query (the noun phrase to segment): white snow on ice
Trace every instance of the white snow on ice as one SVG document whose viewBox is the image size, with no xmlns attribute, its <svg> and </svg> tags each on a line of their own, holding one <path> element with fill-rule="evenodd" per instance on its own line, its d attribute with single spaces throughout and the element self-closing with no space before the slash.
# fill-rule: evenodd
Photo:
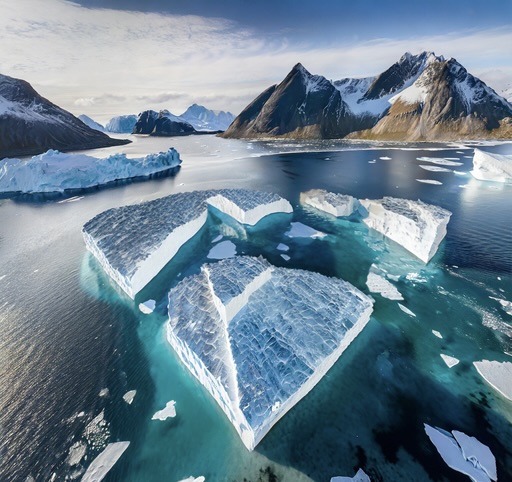
<svg viewBox="0 0 512 482">
<path fill-rule="evenodd" d="M 167 419 L 168 418 L 174 418 L 176 415 L 176 411 L 175 406 L 176 402 L 174 400 L 170 400 L 172 401 L 167 402 L 166 406 L 161 410 L 157 411 L 152 417 L 152 420 L 158 420 L 163 421 Z"/>
<path fill-rule="evenodd" d="M 392 300 L 403 300 L 404 298 L 395 286 L 384 277 L 374 272 L 370 271 L 368 275 L 366 283 L 370 292 L 375 293 L 379 293 L 383 297 Z"/>
<path fill-rule="evenodd" d="M 156 301 L 152 299 L 148 300 L 138 305 L 140 311 L 145 314 L 151 314 L 154 310 L 156 305 Z"/>
<path fill-rule="evenodd" d="M 440 354 L 441 357 L 445 363 L 449 368 L 451 368 L 459 363 L 460 360 L 459 360 L 456 358 L 449 355 L 444 354 Z"/>
</svg>

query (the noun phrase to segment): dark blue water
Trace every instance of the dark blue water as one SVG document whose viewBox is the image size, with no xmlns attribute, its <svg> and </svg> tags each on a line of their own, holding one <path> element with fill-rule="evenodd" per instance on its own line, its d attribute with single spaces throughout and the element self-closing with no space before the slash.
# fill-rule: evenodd
<svg viewBox="0 0 512 482">
<path fill-rule="evenodd" d="M 501 397 L 480 378 L 471 362 L 485 358 L 506 361 L 512 351 L 512 320 L 490 296 L 512 301 L 512 186 L 476 181 L 471 176 L 421 170 L 417 156 L 460 158 L 464 165 L 452 169 L 469 172 L 472 150 L 456 147 L 444 151 L 383 149 L 281 154 L 222 162 L 196 158 L 186 161 L 177 176 L 87 193 L 77 202 L 22 197 L 0 200 L 0 481 L 23 481 L 30 475 L 37 480 L 76 480 L 108 441 L 130 440 L 130 447 L 105 479 L 111 481 L 175 481 L 203 474 L 208 481 L 272 480 L 269 473 L 284 481 L 328 480 L 335 475 L 353 475 L 360 466 L 376 481 L 448 481 L 468 480 L 445 465 L 423 432 L 423 423 L 461 430 L 489 445 L 497 459 L 499 480 L 512 480 L 512 403 Z M 220 410 L 177 360 L 164 338 L 166 293 L 169 287 L 204 263 L 213 238 L 220 233 L 237 245 L 238 253 L 261 254 L 277 265 L 309 269 L 344 278 L 366 292 L 366 276 L 373 263 L 400 277 L 396 285 L 416 319 L 399 310 L 396 302 L 375 295 L 375 310 L 370 323 L 316 388 L 275 426 L 253 453 L 247 452 Z M 289 218 L 265 219 L 256 229 L 245 230 L 235 224 L 225 227 L 215 217 L 133 302 L 118 292 L 85 249 L 80 230 L 85 221 L 105 209 L 185 190 L 242 186 L 277 192 L 293 202 L 296 219 L 328 234 L 323 240 L 287 239 Z M 427 266 L 413 259 L 404 249 L 370 232 L 363 224 L 331 219 L 298 206 L 299 193 L 315 187 L 362 197 L 399 196 L 437 204 L 453 212 L 446 238 L 434 259 Z M 151 416 L 171 399 L 176 400 L 177 418 L 165 422 L 151 421 Z M 73 467 L 66 460 L 73 443 L 84 444 L 87 456 Z M 152 297 L 159 302 L 153 315 L 142 315 L 136 304 Z M 96 431 L 86 427 L 103 409 L 105 424 Z M 461 363 L 449 370 L 438 354 L 457 356 Z M 281 242 L 290 246 L 288 263 L 275 248 Z M 125 391 L 138 390 L 132 406 L 121 399 Z M 423 184 L 415 179 L 435 179 L 443 185 Z M 510 145 L 489 148 L 512 154 Z M 433 337 L 432 330 L 441 331 L 443 339 Z M 110 391 L 107 397 L 98 396 L 105 387 Z"/>
</svg>

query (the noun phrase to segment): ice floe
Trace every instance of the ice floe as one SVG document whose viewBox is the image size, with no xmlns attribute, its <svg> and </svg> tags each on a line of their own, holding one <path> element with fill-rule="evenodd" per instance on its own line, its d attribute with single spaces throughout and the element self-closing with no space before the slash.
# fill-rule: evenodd
<svg viewBox="0 0 512 482">
<path fill-rule="evenodd" d="M 454 431 L 450 433 L 444 430 L 424 424 L 425 431 L 431 441 L 447 465 L 457 471 L 469 476 L 473 482 L 488 482 L 497 480 L 496 467 L 496 461 L 489 448 L 473 437 L 468 436 L 462 432 Z"/>
<path fill-rule="evenodd" d="M 185 366 L 203 385 L 217 402 L 239 434 L 244 444 L 252 450 L 278 420 L 313 388 L 365 326 L 372 311 L 372 300 L 347 282 L 308 271 L 275 267 L 262 258 L 239 256 L 203 266 L 199 274 L 185 278 L 169 291 L 169 319 L 167 333 L 168 340 Z"/>
<path fill-rule="evenodd" d="M 211 248 L 206 258 L 213 259 L 223 259 L 232 257 L 236 255 L 237 251 L 236 246 L 232 241 L 227 240 L 220 242 Z"/>
<path fill-rule="evenodd" d="M 443 183 L 439 181 L 435 180 L 427 179 L 416 179 L 417 182 L 428 184 L 437 185 L 442 185 Z"/>
<path fill-rule="evenodd" d="M 405 313 L 412 317 L 416 317 L 416 314 L 414 313 L 409 309 L 405 306 L 399 303 L 398 302 L 398 307 Z"/>
<path fill-rule="evenodd" d="M 289 256 L 285 254 L 281 254 L 280 256 L 286 261 L 289 261 L 291 259 L 290 256 Z"/>
<path fill-rule="evenodd" d="M 350 216 L 357 209 L 359 202 L 353 197 L 348 195 L 338 194 L 319 189 L 314 189 L 300 194 L 300 204 L 309 206 L 337 217 L 341 217 Z"/>
<path fill-rule="evenodd" d="M 427 165 L 419 165 L 419 167 L 425 170 L 433 172 L 453 172 L 452 170 L 444 167 Z"/>
<path fill-rule="evenodd" d="M 501 182 L 512 182 L 512 156 L 508 155 L 501 155 L 482 151 L 478 149 L 475 149 L 473 159 L 473 169 L 471 173 L 475 178 L 479 180 Z"/>
<path fill-rule="evenodd" d="M 147 314 L 151 314 L 154 310 L 156 306 L 156 301 L 152 299 L 150 299 L 146 301 L 139 304 L 139 309 L 142 313 Z"/>
<path fill-rule="evenodd" d="M 179 481 L 180 482 L 205 482 L 205 477 L 203 476 L 195 477 L 191 476 L 187 478 Z"/>
<path fill-rule="evenodd" d="M 108 397 L 110 392 L 108 388 L 103 388 L 105 389 L 101 389 L 99 393 L 99 397 Z"/>
<path fill-rule="evenodd" d="M 449 368 L 451 368 L 459 363 L 461 361 L 456 358 L 449 355 L 444 354 L 440 354 L 441 357 L 445 363 Z"/>
<path fill-rule="evenodd" d="M 330 479 L 330 482 L 371 482 L 371 480 L 367 474 L 361 469 L 359 469 L 355 475 L 354 477 L 337 476 Z"/>
<path fill-rule="evenodd" d="M 389 197 L 378 200 L 360 200 L 361 204 L 368 210 L 368 216 L 363 219 L 364 223 L 401 245 L 420 259 L 426 263 L 433 257 L 445 235 L 451 212 L 440 207 L 422 202 Z"/>
<path fill-rule="evenodd" d="M 86 453 L 87 447 L 85 443 L 81 442 L 75 442 L 70 448 L 68 453 L 68 457 L 66 459 L 66 463 L 71 466 L 78 465 Z"/>
<path fill-rule="evenodd" d="M 167 419 L 168 418 L 174 418 L 176 415 L 176 410 L 175 406 L 176 402 L 172 400 L 168 402 L 167 402 L 166 406 L 163 409 L 156 412 L 154 414 L 152 417 L 152 420 L 158 420 L 163 421 Z"/>
<path fill-rule="evenodd" d="M 512 362 L 503 362 L 485 360 L 479 361 L 473 363 L 478 372 L 484 379 L 487 383 L 509 400 L 512 400 Z"/>
<path fill-rule="evenodd" d="M 276 249 L 278 249 L 277 250 L 286 252 L 290 249 L 288 245 L 281 243 L 279 244 L 278 245 Z"/>
<path fill-rule="evenodd" d="M 130 390 L 123 395 L 123 399 L 126 403 L 130 404 L 132 403 L 137 392 L 136 390 Z"/>
<path fill-rule="evenodd" d="M 84 225 L 82 232 L 86 246 L 109 276 L 132 298 L 175 256 L 179 249 L 193 237 L 205 224 L 210 210 L 214 210 L 230 217 L 243 224 L 254 225 L 264 217 L 274 213 L 292 213 L 292 208 L 289 202 L 276 194 L 242 189 L 224 189 L 216 190 L 179 193 L 144 203 L 111 209 L 96 216 Z"/>
<path fill-rule="evenodd" d="M 452 159 L 460 160 L 457 158 L 444 158 L 422 157 L 418 157 L 417 160 L 425 162 L 428 162 L 439 165 L 452 166 L 460 166 L 464 164 L 461 162 L 457 162 Z"/>
<path fill-rule="evenodd" d="M 436 330 L 432 330 L 432 332 L 436 337 L 441 339 L 443 338 L 442 334 L 438 331 Z"/>
<path fill-rule="evenodd" d="M 367 277 L 366 283 L 370 292 L 375 293 L 379 293 L 383 297 L 392 300 L 403 300 L 404 298 L 395 286 L 390 282 L 382 276 L 374 272 L 370 271 Z"/>
<path fill-rule="evenodd" d="M 298 238 L 304 237 L 313 238 L 322 238 L 328 235 L 327 234 L 316 230 L 300 222 L 292 222 L 289 230 L 285 233 L 288 237 L 293 238 L 297 237 Z"/>
<path fill-rule="evenodd" d="M 384 157 L 379 157 L 380 160 L 390 160 L 393 158 L 386 156 L 382 156 Z"/>
<path fill-rule="evenodd" d="M 117 442 L 108 444 L 106 448 L 95 458 L 88 468 L 81 480 L 83 482 L 100 482 L 111 469 L 129 446 L 130 442 Z"/>
</svg>

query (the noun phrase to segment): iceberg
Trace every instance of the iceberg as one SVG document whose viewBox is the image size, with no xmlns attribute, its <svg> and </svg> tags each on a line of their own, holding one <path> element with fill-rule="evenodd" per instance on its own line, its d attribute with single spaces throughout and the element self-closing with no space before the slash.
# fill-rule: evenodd
<svg viewBox="0 0 512 482">
<path fill-rule="evenodd" d="M 436 337 L 441 339 L 443 338 L 442 334 L 438 331 L 436 330 L 432 330 L 432 332 Z"/>
<path fill-rule="evenodd" d="M 451 212 L 438 206 L 427 204 L 419 200 L 415 201 L 404 199 L 388 197 L 378 200 L 360 200 L 361 204 L 368 210 L 368 216 L 363 219 L 364 223 L 402 246 L 421 260 L 426 263 L 433 257 L 446 234 Z"/>
<path fill-rule="evenodd" d="M 512 182 L 512 156 L 508 155 L 501 155 L 482 151 L 478 149 L 475 149 L 473 159 L 473 170 L 470 171 L 473 176 L 474 177 L 479 180 L 501 182 Z"/>
<path fill-rule="evenodd" d="M 359 469 L 355 475 L 354 477 L 344 477 L 340 476 L 332 477 L 329 482 L 371 482 L 371 480 L 367 474 L 361 469 Z"/>
<path fill-rule="evenodd" d="M 133 401 L 136 394 L 136 390 L 131 390 L 127 392 L 122 397 L 125 402 L 130 405 Z"/>
<path fill-rule="evenodd" d="M 138 292 L 147 285 L 176 254 L 180 248 L 198 232 L 205 225 L 209 210 L 217 210 L 243 224 L 254 225 L 266 216 L 275 213 L 292 213 L 292 207 L 288 201 L 276 194 L 242 189 L 215 190 L 180 193 L 143 203 L 111 209 L 99 214 L 84 225 L 82 232 L 87 249 L 95 256 L 104 270 L 132 300 Z"/>
<path fill-rule="evenodd" d="M 163 421 L 167 419 L 168 418 L 174 418 L 176 415 L 176 411 L 175 407 L 176 401 L 172 400 L 168 402 L 164 408 L 158 411 L 152 416 L 152 420 L 158 420 Z"/>
<path fill-rule="evenodd" d="M 156 301 L 152 299 L 151 299 L 139 304 L 139 309 L 142 313 L 147 314 L 151 314 L 154 310 L 156 306 Z"/>
<path fill-rule="evenodd" d="M 172 147 L 166 152 L 161 152 L 157 154 L 150 154 L 142 158 L 128 159 L 125 154 L 114 154 L 106 158 L 98 158 L 83 154 L 62 153 L 55 150 L 50 150 L 25 161 L 18 159 L 6 158 L 0 165 L 0 192 L 7 193 L 21 192 L 25 193 L 62 192 L 69 189 L 85 189 L 115 181 L 141 177 L 149 177 L 155 174 L 166 172 L 180 165 L 181 161 L 179 153 Z"/>
<path fill-rule="evenodd" d="M 187 277 L 169 291 L 169 319 L 167 327 L 167 339 L 185 366 L 213 397 L 237 431 L 246 447 L 252 451 L 276 422 L 314 387 L 368 322 L 372 309 L 372 300 L 347 282 L 307 271 L 275 267 L 262 258 L 239 256 L 203 266 L 199 274 Z"/>
<path fill-rule="evenodd" d="M 178 482 L 205 482 L 205 480 L 206 480 L 204 476 L 200 476 L 196 478 L 197 477 L 190 476 L 190 477 L 181 480 Z"/>
<path fill-rule="evenodd" d="M 289 230 L 285 233 L 288 237 L 293 238 L 297 237 L 299 238 L 303 237 L 312 238 L 322 238 L 328 235 L 316 230 L 302 223 L 298 222 L 292 222 Z"/>
<path fill-rule="evenodd" d="M 405 313 L 412 317 L 416 317 L 416 314 L 409 309 L 405 306 L 399 303 L 398 304 L 399 308 Z"/>
<path fill-rule="evenodd" d="M 383 297 L 392 300 L 403 300 L 404 298 L 395 286 L 390 282 L 382 276 L 374 271 L 373 264 L 370 271 L 368 274 L 366 283 L 368 288 L 370 292 L 375 293 L 379 293 Z"/>
<path fill-rule="evenodd" d="M 123 133 L 128 134 L 133 133 L 137 119 L 137 115 L 123 115 L 114 117 L 106 124 L 105 129 L 107 132 L 118 133 Z"/>
<path fill-rule="evenodd" d="M 359 202 L 353 197 L 348 195 L 338 194 L 319 189 L 314 189 L 300 194 L 300 204 L 309 206 L 337 217 L 343 217 L 350 216 L 357 209 Z"/>
<path fill-rule="evenodd" d="M 129 446 L 130 442 L 117 442 L 108 444 L 106 448 L 96 457 L 88 468 L 81 480 L 84 482 L 100 482 L 106 475 Z"/>
<path fill-rule="evenodd" d="M 444 430 L 424 424 L 425 431 L 430 439 L 445 462 L 451 468 L 469 476 L 473 482 L 488 482 L 497 480 L 496 465 L 496 461 L 489 448 L 480 442 L 475 438 L 454 430 L 450 433 Z"/>
<path fill-rule="evenodd" d="M 506 398 L 512 401 L 512 362 L 503 362 L 484 360 L 482 361 L 472 362 L 479 374 L 483 377 L 486 382 Z"/>
<path fill-rule="evenodd" d="M 456 358 L 449 355 L 444 354 L 440 354 L 441 357 L 445 363 L 449 368 L 451 368 L 456 365 L 460 362 L 460 360 Z"/>
</svg>

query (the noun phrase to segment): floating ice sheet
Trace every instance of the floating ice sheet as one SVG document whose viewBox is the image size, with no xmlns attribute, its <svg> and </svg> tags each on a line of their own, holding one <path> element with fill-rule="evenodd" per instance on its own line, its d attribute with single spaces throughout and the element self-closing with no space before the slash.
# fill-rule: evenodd
<svg viewBox="0 0 512 482">
<path fill-rule="evenodd" d="M 292 222 L 290 229 L 286 233 L 287 236 L 292 238 L 297 237 L 322 238 L 328 236 L 325 233 L 318 231 L 311 227 L 299 222 Z"/>
<path fill-rule="evenodd" d="M 338 194 L 319 189 L 314 189 L 300 194 L 300 200 L 301 204 L 309 206 L 337 217 L 341 217 L 350 216 L 357 208 L 359 204 L 357 200 L 353 197 L 348 195 Z"/>
<path fill-rule="evenodd" d="M 464 164 L 461 162 L 457 162 L 449 158 L 444 158 L 422 157 L 418 157 L 417 160 L 425 162 L 429 162 L 435 164 L 449 166 L 460 166 Z"/>
<path fill-rule="evenodd" d="M 449 355 L 444 354 L 440 354 L 441 357 L 445 363 L 449 368 L 451 368 L 459 363 L 459 360 L 456 358 Z"/>
<path fill-rule="evenodd" d="M 96 457 L 88 468 L 82 479 L 82 482 L 100 482 L 106 475 L 129 446 L 130 442 L 117 442 L 106 445 L 108 446 L 102 451 L 98 457 Z"/>
<path fill-rule="evenodd" d="M 150 314 L 154 311 L 156 304 L 155 300 L 151 299 L 139 304 L 139 309 L 142 313 L 146 314 Z"/>
<path fill-rule="evenodd" d="M 204 385 L 223 410 L 248 448 L 252 450 L 277 421 L 313 388 L 367 323 L 372 310 L 372 301 L 349 283 L 308 271 L 274 267 L 262 258 L 236 257 L 203 266 L 199 274 L 186 278 L 169 292 L 168 340 L 191 373 Z"/>
<path fill-rule="evenodd" d="M 478 372 L 484 379 L 491 386 L 509 400 L 512 400 L 512 362 L 503 362 L 484 360 L 473 363 Z"/>
<path fill-rule="evenodd" d="M 427 179 L 416 179 L 417 182 L 428 184 L 437 185 L 442 185 L 443 183 L 439 181 L 435 180 Z"/>
<path fill-rule="evenodd" d="M 275 194 L 241 189 L 223 189 L 180 193 L 140 204 L 111 209 L 96 216 L 85 224 L 82 231 L 86 245 L 110 277 L 132 298 L 174 257 L 180 248 L 202 228 L 206 221 L 209 205 L 241 223 L 253 225 L 269 214 L 282 212 L 291 214 L 292 208 L 288 201 Z"/>
<path fill-rule="evenodd" d="M 176 415 L 176 410 L 175 406 L 176 402 L 174 400 L 170 400 L 172 401 L 167 402 L 166 406 L 162 409 L 158 411 L 152 416 L 152 420 L 158 420 L 163 421 L 167 419 L 168 418 L 174 418 Z"/>
<path fill-rule="evenodd" d="M 135 391 L 137 390 L 130 390 L 123 395 L 123 400 L 130 405 L 133 401 L 137 392 Z"/>
</svg>

